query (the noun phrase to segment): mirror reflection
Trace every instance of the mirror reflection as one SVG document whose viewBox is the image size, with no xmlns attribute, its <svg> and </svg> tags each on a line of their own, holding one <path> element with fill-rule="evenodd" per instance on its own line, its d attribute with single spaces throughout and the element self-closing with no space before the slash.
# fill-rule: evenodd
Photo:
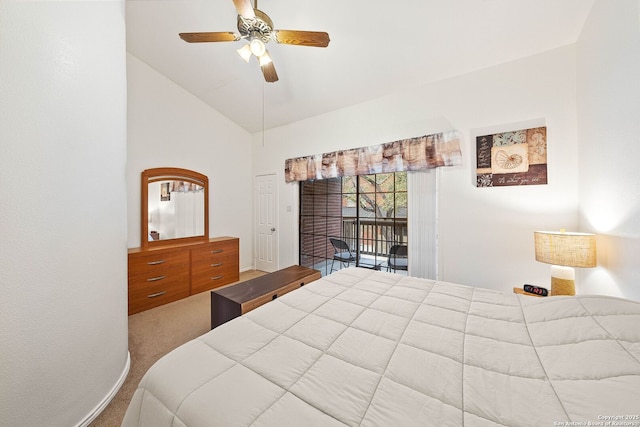
<svg viewBox="0 0 640 427">
<path fill-rule="evenodd" d="M 152 247 L 168 246 L 173 244 L 192 243 L 206 241 L 209 235 L 208 212 L 208 180 L 207 176 L 191 170 L 179 168 L 155 168 L 144 170 L 141 175 L 141 246 L 143 250 Z"/>
<path fill-rule="evenodd" d="M 204 187 L 193 182 L 172 180 L 165 180 L 148 183 L 148 241 L 172 239 L 204 235 L 205 231 L 204 221 L 205 213 Z"/>
</svg>

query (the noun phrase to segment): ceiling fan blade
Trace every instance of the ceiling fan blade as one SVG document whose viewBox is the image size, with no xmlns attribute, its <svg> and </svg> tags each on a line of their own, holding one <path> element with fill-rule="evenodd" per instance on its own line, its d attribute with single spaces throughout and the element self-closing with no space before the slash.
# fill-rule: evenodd
<svg viewBox="0 0 640 427">
<path fill-rule="evenodd" d="M 187 42 L 191 43 L 210 42 L 221 42 L 236 41 L 240 39 L 238 35 L 232 32 L 197 32 L 195 33 L 179 33 L 180 38 Z"/>
<path fill-rule="evenodd" d="M 267 82 L 275 82 L 279 79 L 273 63 L 269 55 L 267 51 L 259 58 L 258 58 L 261 69 L 264 77 Z"/>
<path fill-rule="evenodd" d="M 273 62 L 270 63 L 262 66 L 261 67 L 265 80 L 268 82 L 275 82 L 279 80 L 277 73 L 273 64 Z"/>
<path fill-rule="evenodd" d="M 250 0 L 233 0 L 236 9 L 239 15 L 245 18 L 250 19 L 254 19 L 255 15 L 253 7 Z"/>
<path fill-rule="evenodd" d="M 273 30 L 273 37 L 277 43 L 286 44 L 319 47 L 327 47 L 330 41 L 328 33 L 324 32 L 290 30 Z"/>
</svg>

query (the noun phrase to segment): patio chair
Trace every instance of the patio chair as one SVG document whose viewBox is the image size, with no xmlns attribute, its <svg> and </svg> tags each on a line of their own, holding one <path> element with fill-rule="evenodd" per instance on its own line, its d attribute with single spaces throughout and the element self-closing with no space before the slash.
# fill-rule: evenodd
<svg viewBox="0 0 640 427">
<path fill-rule="evenodd" d="M 388 257 L 387 266 L 387 271 L 391 271 L 392 268 L 394 272 L 398 270 L 408 271 L 408 250 L 406 245 L 393 245 L 390 249 Z"/>
<path fill-rule="evenodd" d="M 334 264 L 336 260 L 340 262 L 343 267 L 348 267 L 352 262 L 355 263 L 356 259 L 355 255 L 351 251 L 349 245 L 344 241 L 340 239 L 334 238 L 329 238 L 330 242 L 334 249 L 334 254 L 330 273 L 334 272 Z"/>
</svg>

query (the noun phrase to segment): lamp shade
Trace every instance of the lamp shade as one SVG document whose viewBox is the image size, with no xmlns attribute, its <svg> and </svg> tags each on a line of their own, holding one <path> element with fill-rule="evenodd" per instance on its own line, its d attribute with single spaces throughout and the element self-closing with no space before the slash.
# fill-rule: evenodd
<svg viewBox="0 0 640 427">
<path fill-rule="evenodd" d="M 252 38 L 249 44 L 250 48 L 252 54 L 258 57 L 262 56 L 265 52 L 266 48 L 264 42 L 258 38 Z"/>
<path fill-rule="evenodd" d="M 535 245 L 535 257 L 537 261 L 559 266 L 578 267 L 596 267 L 596 246 L 595 235 L 587 233 L 568 232 L 534 231 Z"/>
<path fill-rule="evenodd" d="M 238 48 L 237 52 L 244 61 L 248 63 L 250 61 L 252 53 L 249 45 L 247 44 L 248 45 L 243 45 L 239 50 Z"/>
</svg>

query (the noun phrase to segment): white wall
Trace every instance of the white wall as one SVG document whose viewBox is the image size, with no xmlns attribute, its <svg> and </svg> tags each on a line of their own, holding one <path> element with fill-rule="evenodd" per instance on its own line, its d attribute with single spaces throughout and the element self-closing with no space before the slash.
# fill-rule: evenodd
<svg viewBox="0 0 640 427">
<path fill-rule="evenodd" d="M 507 290 L 527 282 L 549 286 L 549 266 L 534 261 L 533 231 L 539 229 L 574 229 L 578 226 L 576 109 L 575 104 L 575 48 L 570 46 L 492 68 L 475 72 L 320 116 L 254 135 L 254 174 L 277 172 L 279 182 L 280 262 L 282 266 L 298 262 L 297 213 L 298 197 L 296 184 L 285 184 L 283 176 L 285 158 L 377 144 L 456 128 L 465 136 L 462 147 L 465 165 L 442 170 L 440 193 L 440 279 L 471 285 Z M 548 128 L 548 185 L 519 187 L 475 188 L 475 136 L 494 131 L 519 129 L 544 123 Z"/>
<path fill-rule="evenodd" d="M 580 217 L 582 228 L 598 233 L 598 268 L 580 271 L 578 290 L 590 293 L 602 293 L 640 300 L 640 56 L 640 0 L 596 0 L 577 45 L 578 94 L 577 92 L 580 178 Z"/>
<path fill-rule="evenodd" d="M 176 167 L 194 170 L 208 176 L 210 188 L 209 201 L 209 217 L 210 237 L 231 236 L 240 238 L 240 269 L 245 270 L 252 268 L 253 180 L 252 176 L 251 139 L 250 134 L 129 53 L 127 59 L 128 95 L 128 143 L 127 184 L 128 206 L 128 247 L 140 247 L 140 175 L 143 170 L 158 167 Z"/>
<path fill-rule="evenodd" d="M 87 424 L 110 399 L 128 372 L 126 220 L 126 90 L 124 1 L 0 1 L 0 283 L 3 291 L 0 301 L 0 426 L 70 426 Z"/>
</svg>

